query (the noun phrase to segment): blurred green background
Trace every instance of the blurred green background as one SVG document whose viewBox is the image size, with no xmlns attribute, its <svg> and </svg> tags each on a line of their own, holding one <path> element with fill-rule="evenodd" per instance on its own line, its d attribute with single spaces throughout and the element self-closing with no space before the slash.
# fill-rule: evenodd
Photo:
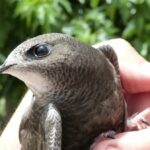
<svg viewBox="0 0 150 150">
<path fill-rule="evenodd" d="M 0 63 L 2 63 L 13 48 L 26 39 L 35 36 L 39 34 L 51 32 L 61 32 L 66 34 L 71 35 L 84 42 L 90 44 L 94 44 L 108 39 L 117 37 L 121 37 L 129 41 L 145 58 L 150 59 L 150 0 L 72 0 L 74 1 L 68 0 L 0 0 Z M 14 78 L 6 75 L 0 75 L 0 129 L 2 129 L 4 124 L 8 121 L 9 118 L 13 113 L 26 89 L 25 85 L 21 82 Z"/>
</svg>

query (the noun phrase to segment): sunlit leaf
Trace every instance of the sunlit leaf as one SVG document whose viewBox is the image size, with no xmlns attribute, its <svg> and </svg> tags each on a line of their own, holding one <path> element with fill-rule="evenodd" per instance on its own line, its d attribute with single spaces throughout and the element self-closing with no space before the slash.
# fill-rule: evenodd
<svg viewBox="0 0 150 150">
<path fill-rule="evenodd" d="M 78 1 L 82 4 L 84 4 L 86 0 L 80 0 Z"/>
<path fill-rule="evenodd" d="M 92 8 L 96 8 L 100 2 L 100 0 L 90 0 L 90 4 Z"/>
<path fill-rule="evenodd" d="M 1 99 L 0 97 L 0 116 L 2 117 L 3 115 L 3 118 L 6 114 L 6 108 L 5 110 L 6 104 L 6 100 L 3 96 Z"/>
<path fill-rule="evenodd" d="M 123 37 L 127 39 L 128 38 L 134 35 L 136 33 L 134 32 L 138 32 L 136 30 L 136 26 L 134 22 L 132 20 L 131 23 L 130 21 L 124 30 L 122 34 Z"/>
</svg>

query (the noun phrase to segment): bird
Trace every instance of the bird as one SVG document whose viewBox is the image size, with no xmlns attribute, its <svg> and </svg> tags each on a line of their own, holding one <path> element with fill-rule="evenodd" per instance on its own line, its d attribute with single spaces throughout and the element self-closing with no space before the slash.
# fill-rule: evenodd
<svg viewBox="0 0 150 150">
<path fill-rule="evenodd" d="M 81 42 L 70 36 L 60 33 L 47 33 L 28 39 L 16 47 L 8 56 L 4 62 L 0 67 L 0 72 L 4 74 L 9 74 L 23 81 L 29 89 L 33 92 L 32 103 L 30 107 L 22 118 L 19 131 L 19 138 L 21 145 L 21 150 L 89 150 L 94 139 L 102 133 L 109 131 L 115 131 L 116 133 L 124 131 L 126 127 L 126 106 L 123 94 L 123 91 L 120 79 L 118 62 L 117 57 L 112 47 L 108 45 L 101 46 L 96 48 Z"/>
</svg>

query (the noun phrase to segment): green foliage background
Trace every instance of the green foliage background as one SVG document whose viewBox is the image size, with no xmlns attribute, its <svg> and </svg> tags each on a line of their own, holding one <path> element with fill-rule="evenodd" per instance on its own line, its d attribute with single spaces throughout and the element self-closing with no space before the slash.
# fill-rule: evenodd
<svg viewBox="0 0 150 150">
<path fill-rule="evenodd" d="M 76 0 L 72 1 L 66 0 L 1 0 L 0 3 L 0 63 L 2 63 L 13 48 L 26 39 L 35 36 L 39 34 L 51 32 L 61 32 L 75 37 L 81 41 L 90 44 L 94 44 L 108 39 L 117 37 L 121 37 L 129 41 L 142 55 L 148 59 L 150 59 L 150 0 Z M 9 117 L 15 109 L 21 97 L 26 89 L 25 85 L 21 82 L 12 77 L 5 75 L 0 75 L 0 127 L 2 127 L 2 124 L 7 121 Z"/>
</svg>

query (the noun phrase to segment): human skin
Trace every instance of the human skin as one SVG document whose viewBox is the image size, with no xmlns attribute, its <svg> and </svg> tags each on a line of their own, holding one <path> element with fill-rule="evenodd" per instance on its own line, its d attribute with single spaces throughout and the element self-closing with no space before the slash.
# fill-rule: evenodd
<svg viewBox="0 0 150 150">
<path fill-rule="evenodd" d="M 102 43 L 97 45 L 95 45 L 95 47 L 99 45 L 108 44 L 112 46 L 116 52 L 118 57 L 119 62 L 120 74 L 125 96 L 127 102 L 129 115 L 131 115 L 135 113 L 136 112 L 140 112 L 142 111 L 150 105 L 150 65 L 143 57 L 141 57 L 129 43 L 122 39 L 114 39 Z M 149 138 L 150 133 L 150 129 L 148 127 L 147 129 L 141 130 L 140 131 L 128 132 L 117 134 L 113 140 L 107 140 L 102 142 L 98 142 L 95 146 L 94 144 L 93 150 L 114 150 L 109 147 L 118 148 L 118 150 L 124 150 L 128 149 L 129 150 L 146 150 L 150 149 L 150 136 Z M 32 96 L 31 92 L 28 92 L 22 100 L 12 117 L 11 119 L 5 128 L 1 136 L 0 141 L 0 150 L 20 150 L 20 145 L 19 141 L 18 136 L 19 127 L 22 115 L 27 110 L 30 105 Z"/>
<path fill-rule="evenodd" d="M 31 91 L 28 91 L 25 95 L 22 100 L 12 117 L 8 123 L 3 131 L 1 136 L 0 139 L 0 150 L 20 150 L 21 147 L 20 146 L 18 134 L 19 128 L 20 123 L 22 116 L 26 110 L 27 110 L 31 103 L 31 99 L 32 95 Z"/>
</svg>

